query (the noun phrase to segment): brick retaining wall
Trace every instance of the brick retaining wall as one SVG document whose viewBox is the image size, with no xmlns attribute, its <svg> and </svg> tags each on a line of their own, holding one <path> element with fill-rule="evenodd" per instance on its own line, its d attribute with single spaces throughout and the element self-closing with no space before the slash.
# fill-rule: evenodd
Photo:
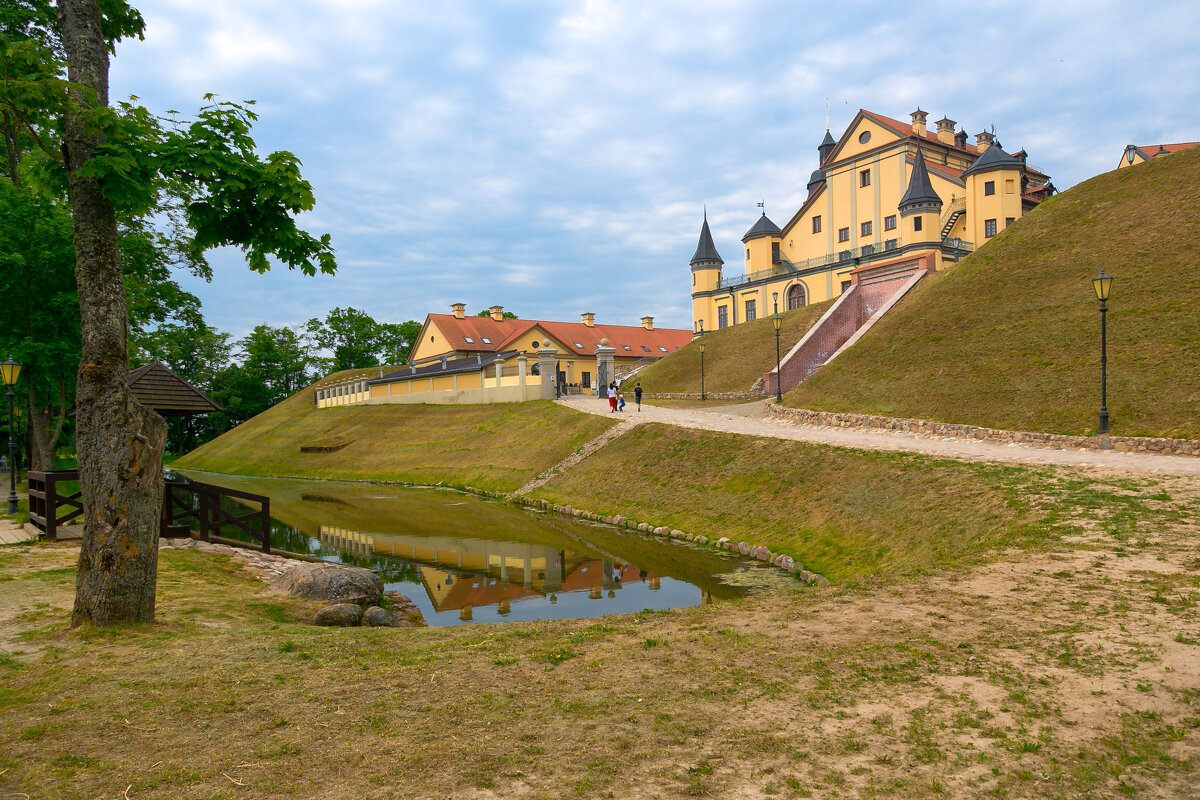
<svg viewBox="0 0 1200 800">
<path fill-rule="evenodd" d="M 995 429 L 971 425 L 840 412 L 823 412 L 781 406 L 766 400 L 767 415 L 795 421 L 806 425 L 856 429 L 881 429 L 944 437 L 984 440 L 1005 444 L 1016 443 L 1060 449 L 1110 450 L 1200 457 L 1200 440 L 1158 437 L 1106 436 L 1081 436 Z"/>
</svg>

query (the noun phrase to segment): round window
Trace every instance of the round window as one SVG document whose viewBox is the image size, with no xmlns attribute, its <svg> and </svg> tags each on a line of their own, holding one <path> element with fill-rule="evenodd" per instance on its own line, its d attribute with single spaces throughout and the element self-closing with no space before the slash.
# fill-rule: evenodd
<svg viewBox="0 0 1200 800">
<path fill-rule="evenodd" d="M 858 138 L 859 143 L 865 144 L 870 141 L 871 136 L 871 132 L 868 130 L 864 130 Z"/>
<path fill-rule="evenodd" d="M 538 348 L 540 345 L 539 341 L 534 340 L 536 341 L 532 341 L 531 346 L 534 348 Z"/>
</svg>

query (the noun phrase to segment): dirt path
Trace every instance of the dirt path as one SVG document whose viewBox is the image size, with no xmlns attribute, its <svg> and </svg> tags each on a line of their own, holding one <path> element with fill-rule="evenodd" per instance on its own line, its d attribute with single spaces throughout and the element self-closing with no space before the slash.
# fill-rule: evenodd
<svg viewBox="0 0 1200 800">
<path fill-rule="evenodd" d="M 914 434 L 881 430 L 855 430 L 808 426 L 744 414 L 739 407 L 708 409 L 690 409 L 657 407 L 644 404 L 640 413 L 629 406 L 624 414 L 638 422 L 656 422 L 684 427 L 861 449 L 914 452 L 969 461 L 988 461 L 1095 468 L 1190 476 L 1200 476 L 1200 458 L 1100 451 L 1063 450 L 953 438 L 924 438 Z M 579 411 L 602 415 L 610 414 L 606 401 L 585 397 L 570 397 L 556 402 Z"/>
</svg>

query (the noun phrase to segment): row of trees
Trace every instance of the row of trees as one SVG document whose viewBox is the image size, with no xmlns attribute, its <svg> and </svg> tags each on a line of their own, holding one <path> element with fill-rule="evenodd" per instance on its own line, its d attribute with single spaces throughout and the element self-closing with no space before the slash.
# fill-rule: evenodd
<svg viewBox="0 0 1200 800">
<path fill-rule="evenodd" d="M 285 399 L 320 376 L 339 370 L 405 363 L 420 330 L 420 322 L 378 323 L 365 312 L 351 307 L 331 310 L 324 319 L 314 318 L 298 329 L 259 325 L 240 341 L 203 323 L 192 327 L 172 322 L 157 326 L 140 337 L 135 346 L 134 363 L 160 360 L 225 408 L 222 412 L 203 416 L 168 419 L 167 447 L 171 452 L 185 453 Z"/>
</svg>

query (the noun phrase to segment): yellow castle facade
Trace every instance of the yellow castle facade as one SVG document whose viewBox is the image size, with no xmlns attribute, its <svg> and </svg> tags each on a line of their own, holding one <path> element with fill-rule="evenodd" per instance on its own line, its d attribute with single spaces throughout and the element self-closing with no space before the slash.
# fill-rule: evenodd
<svg viewBox="0 0 1200 800">
<path fill-rule="evenodd" d="M 935 267 L 950 266 L 1013 223 L 1055 191 L 1047 175 L 1026 163 L 1026 152 L 1006 153 L 993 133 L 979 133 L 972 144 L 948 117 L 936 122 L 936 130 L 927 129 L 927 112 L 917 109 L 908 124 L 861 109 L 836 142 L 828 131 L 818 149 L 818 167 L 809 178 L 807 198 L 781 229 L 763 213 L 742 238 L 741 267 L 728 269 L 716 248 L 705 216 L 692 264 L 693 330 L 723 328 L 770 314 L 837 297 L 849 287 L 855 270 L 898 258 L 934 255 Z"/>
</svg>

